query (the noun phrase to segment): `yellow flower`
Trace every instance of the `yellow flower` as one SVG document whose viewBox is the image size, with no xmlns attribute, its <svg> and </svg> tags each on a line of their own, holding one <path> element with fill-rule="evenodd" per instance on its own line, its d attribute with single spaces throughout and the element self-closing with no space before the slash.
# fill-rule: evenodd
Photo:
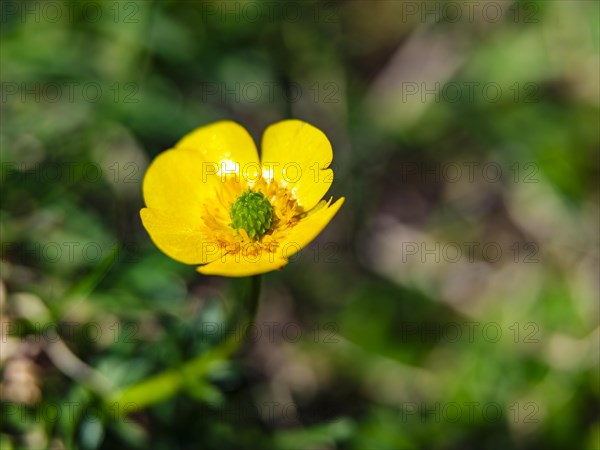
<svg viewBox="0 0 600 450">
<path fill-rule="evenodd" d="M 262 139 L 262 156 L 260 160 L 253 140 L 246 130 L 235 122 L 223 121 L 199 128 L 184 137 L 171 149 L 160 154 L 148 168 L 143 181 L 143 195 L 147 207 L 141 210 L 142 222 L 156 246 L 171 258 L 186 264 L 201 264 L 197 269 L 200 273 L 229 276 L 248 276 L 283 268 L 291 256 L 311 242 L 331 220 L 343 203 L 344 197 L 332 204 L 322 199 L 333 181 L 333 172 L 329 167 L 333 156 L 331 145 L 324 133 L 307 123 L 296 120 L 286 120 L 272 125 L 266 129 Z"/>
</svg>

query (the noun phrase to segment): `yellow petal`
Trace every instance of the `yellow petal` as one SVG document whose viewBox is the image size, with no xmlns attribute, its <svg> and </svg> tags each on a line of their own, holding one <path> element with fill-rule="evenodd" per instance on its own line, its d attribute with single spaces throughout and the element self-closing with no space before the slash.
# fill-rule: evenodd
<svg viewBox="0 0 600 450">
<path fill-rule="evenodd" d="M 287 263 L 287 259 L 283 259 L 277 256 L 277 254 L 264 251 L 260 254 L 256 256 L 244 256 L 241 251 L 236 254 L 227 254 L 212 262 L 203 266 L 198 266 L 197 271 L 206 275 L 216 275 L 234 277 L 239 277 L 250 276 L 264 273 L 283 268 Z"/>
<path fill-rule="evenodd" d="M 212 196 L 219 179 L 209 172 L 201 155 L 189 150 L 176 150 L 172 149 L 158 155 L 148 168 L 143 181 L 143 194 L 146 206 L 164 211 L 171 211 L 179 215 L 184 214 L 192 218 L 199 218 L 202 206 L 206 200 Z"/>
<path fill-rule="evenodd" d="M 331 145 L 324 133 L 310 124 L 297 120 L 285 120 L 272 125 L 267 128 L 262 139 L 262 153 L 261 158 L 263 174 L 270 173 L 277 181 L 290 188 L 295 195 L 299 204 L 307 211 L 313 208 L 323 197 L 333 181 L 333 171 L 328 169 L 333 157 Z"/>
<path fill-rule="evenodd" d="M 188 149 L 199 153 L 207 164 L 211 165 L 209 169 L 218 174 L 240 174 L 249 181 L 255 181 L 260 173 L 260 166 L 256 146 L 250 134 L 240 125 L 232 121 L 221 121 L 199 128 L 184 136 L 176 145 L 176 149 Z"/>
<path fill-rule="evenodd" d="M 316 211 L 311 213 L 306 217 L 300 220 L 297 225 L 292 228 L 286 237 L 284 242 L 280 243 L 280 247 L 281 257 L 288 258 L 299 251 L 310 243 L 326 226 L 332 219 L 345 201 L 344 196 L 336 201 L 333 205 L 329 206 L 330 200 L 327 204 Z"/>
<path fill-rule="evenodd" d="M 203 233 L 200 227 L 201 221 L 196 218 L 182 214 L 175 215 L 171 213 L 157 210 L 152 208 L 145 208 L 140 211 L 141 219 L 152 240 L 159 249 L 170 257 L 185 264 L 202 264 L 210 262 L 220 257 L 221 253 L 217 244 L 211 241 L 211 237 Z"/>
</svg>

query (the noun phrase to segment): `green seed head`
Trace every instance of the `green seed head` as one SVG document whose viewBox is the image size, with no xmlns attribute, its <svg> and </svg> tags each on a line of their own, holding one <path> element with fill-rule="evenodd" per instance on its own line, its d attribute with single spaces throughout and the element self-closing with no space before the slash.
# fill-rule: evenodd
<svg viewBox="0 0 600 450">
<path fill-rule="evenodd" d="M 232 205 L 230 213 L 230 217 L 232 221 L 231 226 L 238 231 L 241 228 L 245 230 L 251 239 L 256 239 L 262 237 L 271 227 L 273 220 L 273 208 L 268 199 L 261 193 L 248 190 L 241 195 Z"/>
</svg>

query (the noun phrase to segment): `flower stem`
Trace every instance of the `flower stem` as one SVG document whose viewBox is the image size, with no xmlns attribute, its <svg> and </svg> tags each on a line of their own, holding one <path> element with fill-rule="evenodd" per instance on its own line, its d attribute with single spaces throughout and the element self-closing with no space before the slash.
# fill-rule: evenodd
<svg viewBox="0 0 600 450">
<path fill-rule="evenodd" d="M 121 414 L 131 414 L 153 404 L 163 401 L 176 394 L 189 383 L 200 384 L 204 382 L 206 388 L 210 389 L 210 384 L 203 379 L 215 365 L 225 360 L 235 353 L 246 339 L 250 326 L 254 319 L 258 308 L 261 286 L 261 279 L 260 274 L 250 277 L 249 286 L 247 281 L 237 290 L 241 291 L 237 297 L 241 299 L 241 304 L 228 327 L 227 337 L 212 348 L 175 369 L 169 369 L 126 388 L 107 399 L 106 406 L 114 408 L 115 404 L 120 407 L 116 409 Z M 232 331 L 242 330 L 241 338 L 238 333 Z"/>
<path fill-rule="evenodd" d="M 243 302 L 243 311 L 242 315 L 238 320 L 238 326 L 244 326 L 244 332 L 243 339 L 239 339 L 244 342 L 248 332 L 249 326 L 254 320 L 257 313 L 261 288 L 261 275 L 255 275 L 250 278 L 250 289 L 246 291 L 246 297 Z"/>
<path fill-rule="evenodd" d="M 258 308 L 261 286 L 261 275 L 250 276 L 250 284 L 249 289 L 246 282 L 239 290 L 237 298 L 241 299 L 241 304 L 239 309 L 230 322 L 227 328 L 226 339 L 217 345 L 213 350 L 220 350 L 221 357 L 227 357 L 233 354 L 238 348 L 245 341 L 251 325 L 256 315 Z M 243 333 L 241 335 L 237 334 L 239 330 Z"/>
</svg>

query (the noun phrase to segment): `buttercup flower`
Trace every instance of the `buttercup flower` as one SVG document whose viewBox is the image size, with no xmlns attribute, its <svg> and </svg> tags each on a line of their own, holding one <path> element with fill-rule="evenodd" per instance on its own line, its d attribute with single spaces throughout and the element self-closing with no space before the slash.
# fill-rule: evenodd
<svg viewBox="0 0 600 450">
<path fill-rule="evenodd" d="M 266 129 L 262 139 L 262 154 L 260 160 L 253 140 L 246 130 L 235 122 L 223 121 L 199 128 L 184 137 L 171 149 L 160 154 L 148 168 L 143 181 L 143 195 L 147 207 L 141 210 L 142 222 L 156 246 L 173 259 L 188 264 L 200 265 L 197 269 L 200 273 L 229 276 L 248 276 L 279 269 L 286 265 L 289 257 L 299 251 L 315 238 L 330 221 L 344 202 L 344 197 L 335 202 L 322 200 L 333 180 L 333 172 L 329 167 L 333 157 L 331 145 L 324 133 L 307 123 L 297 120 L 286 120 L 272 125 Z"/>
</svg>

